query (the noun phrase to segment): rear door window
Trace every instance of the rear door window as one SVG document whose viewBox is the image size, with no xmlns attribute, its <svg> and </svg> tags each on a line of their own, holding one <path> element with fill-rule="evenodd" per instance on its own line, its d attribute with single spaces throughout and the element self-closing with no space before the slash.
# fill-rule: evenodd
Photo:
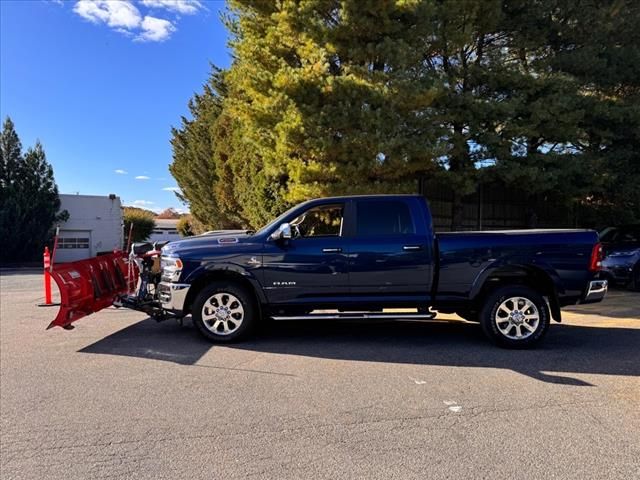
<svg viewBox="0 0 640 480">
<path fill-rule="evenodd" d="M 357 202 L 356 229 L 356 236 L 410 235 L 415 233 L 415 227 L 409 207 L 405 202 L 394 200 L 366 200 Z"/>
</svg>

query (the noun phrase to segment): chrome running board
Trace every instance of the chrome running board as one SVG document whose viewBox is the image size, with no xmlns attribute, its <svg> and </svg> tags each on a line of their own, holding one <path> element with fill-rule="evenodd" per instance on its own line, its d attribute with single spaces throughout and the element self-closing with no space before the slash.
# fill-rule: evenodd
<svg viewBox="0 0 640 480">
<path fill-rule="evenodd" d="M 324 314 L 322 313 L 290 316 L 272 316 L 271 318 L 276 321 L 297 320 L 417 320 L 431 320 L 436 317 L 436 313 L 405 313 L 399 312 L 379 313 L 357 312 L 347 312 L 345 313 L 338 313 Z"/>
</svg>

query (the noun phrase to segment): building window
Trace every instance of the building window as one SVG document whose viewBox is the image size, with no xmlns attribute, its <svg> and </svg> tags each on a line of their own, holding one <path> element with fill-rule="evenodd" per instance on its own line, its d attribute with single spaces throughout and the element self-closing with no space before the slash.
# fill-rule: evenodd
<svg viewBox="0 0 640 480">
<path fill-rule="evenodd" d="M 62 237 L 58 239 L 58 248 L 67 249 L 89 249 L 89 238 L 80 238 L 66 237 Z"/>
</svg>

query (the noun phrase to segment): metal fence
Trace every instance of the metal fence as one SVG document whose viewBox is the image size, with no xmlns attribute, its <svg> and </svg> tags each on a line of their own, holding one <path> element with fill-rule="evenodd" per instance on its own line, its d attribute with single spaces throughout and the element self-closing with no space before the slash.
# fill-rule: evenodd
<svg viewBox="0 0 640 480">
<path fill-rule="evenodd" d="M 530 194 L 523 191 L 507 187 L 499 182 L 492 182 L 478 185 L 475 192 L 463 198 L 463 217 L 461 230 L 487 230 L 510 229 L 576 227 L 575 211 L 549 196 Z M 453 199 L 454 193 L 452 189 L 445 185 L 436 183 L 430 180 L 424 179 L 420 183 L 420 193 L 425 196 L 429 203 L 433 218 L 434 226 L 437 231 L 447 231 L 451 230 Z"/>
</svg>

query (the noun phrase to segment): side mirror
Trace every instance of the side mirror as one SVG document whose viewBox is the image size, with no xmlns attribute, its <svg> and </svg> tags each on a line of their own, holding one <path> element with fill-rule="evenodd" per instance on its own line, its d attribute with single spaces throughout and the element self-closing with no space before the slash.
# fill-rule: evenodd
<svg viewBox="0 0 640 480">
<path fill-rule="evenodd" d="M 279 240 L 290 239 L 292 238 L 292 234 L 291 227 L 289 223 L 282 223 L 278 228 L 278 229 L 271 234 L 270 239 L 275 241 Z"/>
</svg>

